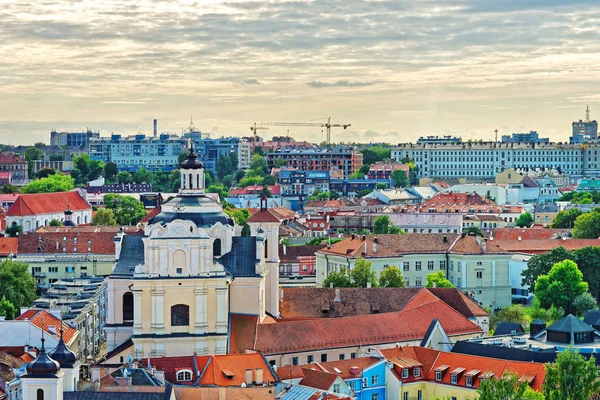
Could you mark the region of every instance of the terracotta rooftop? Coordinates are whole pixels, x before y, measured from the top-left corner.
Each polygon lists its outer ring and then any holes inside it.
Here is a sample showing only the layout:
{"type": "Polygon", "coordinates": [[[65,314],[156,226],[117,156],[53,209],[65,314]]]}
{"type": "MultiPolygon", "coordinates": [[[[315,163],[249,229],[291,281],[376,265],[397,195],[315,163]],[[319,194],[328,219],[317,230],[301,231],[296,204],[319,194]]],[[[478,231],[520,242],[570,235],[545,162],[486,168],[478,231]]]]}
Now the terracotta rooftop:
{"type": "Polygon", "coordinates": [[[376,364],[383,361],[382,359],[374,357],[360,357],[362,358],[349,359],[326,362],[314,363],[297,366],[288,365],[278,368],[278,375],[281,380],[295,379],[304,377],[307,370],[318,370],[330,373],[336,374],[344,380],[355,378],[363,373],[363,371],[376,364]],[[335,371],[336,368],[340,372],[335,371]]]}
{"type": "Polygon", "coordinates": [[[279,380],[272,372],[268,364],[260,353],[250,353],[248,354],[238,354],[203,356],[196,356],[196,364],[201,374],[201,378],[196,385],[207,386],[217,386],[222,387],[235,386],[240,387],[245,380],[245,371],[249,369],[253,370],[253,376],[256,380],[256,369],[263,369],[263,382],[272,384],[279,380]]]}
{"type": "Polygon", "coordinates": [[[17,369],[22,367],[25,362],[21,359],[13,356],[5,352],[0,351],[0,377],[6,384],[15,378],[15,375],[13,369],[17,369]]]}
{"type": "Polygon", "coordinates": [[[18,244],[19,238],[4,237],[0,237],[0,256],[5,257],[6,257],[10,254],[16,254],[18,250],[18,244]]]}
{"type": "Polygon", "coordinates": [[[536,240],[556,238],[562,233],[568,232],[568,230],[562,229],[534,229],[512,228],[498,228],[491,231],[489,236],[494,238],[494,240],[536,240]]]}
{"type": "Polygon", "coordinates": [[[252,215],[248,221],[257,223],[264,222],[281,222],[287,219],[293,218],[295,212],[291,210],[284,207],[275,207],[273,208],[262,209],[250,208],[248,209],[251,215],[252,215]]]}
{"type": "MultiPolygon", "coordinates": [[[[241,195],[256,194],[260,194],[265,186],[262,185],[253,185],[242,188],[231,188],[229,194],[232,197],[237,197],[241,195]]],[[[268,190],[274,195],[281,195],[281,185],[273,185],[271,186],[267,186],[268,190]]]]}
{"type": "Polygon", "coordinates": [[[25,234],[19,237],[19,241],[18,254],[83,254],[106,255],[115,255],[115,244],[114,239],[116,232],[108,231],[95,232],[91,231],[73,231],[51,232],[41,232],[38,231],[25,234]]]}
{"type": "Polygon", "coordinates": [[[281,262],[297,262],[299,257],[315,257],[315,252],[327,246],[324,243],[323,245],[307,246],[286,246],[284,255],[283,245],[279,245],[279,258],[281,262]]]}
{"type": "Polygon", "coordinates": [[[526,240],[519,241],[511,240],[495,240],[487,241],[492,243],[507,252],[517,252],[534,254],[547,252],[555,248],[562,247],[566,248],[568,250],[576,250],[584,247],[593,246],[600,246],[600,239],[566,239],[526,240]]]}
{"type": "MultiPolygon", "coordinates": [[[[150,359],[150,365],[158,371],[164,371],[165,380],[173,384],[184,385],[192,385],[199,377],[195,364],[194,356],[184,356],[180,357],[159,357],[150,359]],[[192,379],[189,381],[177,381],[176,373],[182,369],[186,369],[192,371],[192,379]]],[[[148,366],[148,358],[144,359],[140,359],[139,362],[144,366],[148,366]]]]}
{"type": "Polygon", "coordinates": [[[12,206],[11,205],[6,214],[8,216],[19,216],[34,215],[54,213],[63,213],[69,207],[72,211],[91,210],[91,206],[87,202],[77,191],[71,191],[69,192],[29,194],[21,194],[12,206]]]}
{"type": "Polygon", "coordinates": [[[299,383],[299,385],[310,387],[325,391],[329,391],[335,382],[338,378],[338,375],[335,373],[326,372],[319,370],[308,369],[304,371],[305,374],[303,379],[299,383]]]}
{"type": "Polygon", "coordinates": [[[45,310],[28,310],[15,319],[18,320],[28,320],[33,325],[43,330],[44,332],[57,340],[60,338],[60,331],[61,325],[64,332],[63,334],[64,340],[68,345],[78,332],[75,328],[73,328],[45,310]],[[55,328],[54,332],[50,331],[50,327],[54,326],[55,328]]]}
{"type": "Polygon", "coordinates": [[[9,153],[0,153],[0,164],[15,163],[26,163],[27,161],[15,154],[9,153]]]}

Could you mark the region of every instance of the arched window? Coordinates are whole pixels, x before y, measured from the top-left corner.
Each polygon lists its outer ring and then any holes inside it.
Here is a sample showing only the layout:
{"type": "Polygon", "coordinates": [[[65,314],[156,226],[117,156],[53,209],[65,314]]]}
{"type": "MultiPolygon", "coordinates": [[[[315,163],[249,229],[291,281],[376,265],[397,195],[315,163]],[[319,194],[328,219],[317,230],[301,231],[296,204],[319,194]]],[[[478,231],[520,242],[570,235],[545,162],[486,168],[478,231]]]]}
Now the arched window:
{"type": "Polygon", "coordinates": [[[192,374],[191,370],[181,370],[176,373],[176,378],[178,382],[185,381],[191,381],[192,379],[192,374]]]}
{"type": "Polygon", "coordinates": [[[128,292],[123,294],[123,302],[122,306],[123,316],[123,322],[128,322],[133,321],[134,317],[134,305],[133,294],[130,292],[128,292]]]}
{"type": "Polygon", "coordinates": [[[183,304],[179,304],[171,307],[171,326],[189,326],[189,306],[183,304]]]}
{"type": "Polygon", "coordinates": [[[222,239],[218,238],[213,241],[213,256],[221,256],[222,252],[221,245],[221,240],[222,239]]]}
{"type": "Polygon", "coordinates": [[[44,390],[40,388],[41,389],[37,389],[37,400],[44,400],[44,390]]]}

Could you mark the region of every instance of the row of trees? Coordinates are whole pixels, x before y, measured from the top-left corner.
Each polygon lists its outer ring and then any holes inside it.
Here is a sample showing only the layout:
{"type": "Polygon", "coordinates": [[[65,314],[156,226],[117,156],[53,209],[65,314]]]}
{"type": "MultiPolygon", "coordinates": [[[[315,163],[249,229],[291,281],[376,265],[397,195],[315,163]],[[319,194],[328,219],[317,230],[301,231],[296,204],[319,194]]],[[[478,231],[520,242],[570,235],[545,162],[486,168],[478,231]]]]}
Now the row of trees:
{"type": "Polygon", "coordinates": [[[553,221],[552,228],[573,228],[573,238],[588,239],[600,237],[600,207],[596,207],[592,211],[584,212],[576,208],[574,208],[567,210],[561,210],[556,216],[553,221]]]}
{"type": "Polygon", "coordinates": [[[5,258],[0,264],[0,315],[5,316],[6,319],[12,319],[16,318],[21,307],[29,307],[37,297],[35,286],[36,284],[35,280],[28,270],[28,265],[24,263],[11,261],[5,258]]]}
{"type": "Polygon", "coordinates": [[[563,194],[557,201],[568,201],[574,204],[596,204],[600,203],[600,192],[595,190],[590,192],[576,192],[574,191],[563,194]]]}

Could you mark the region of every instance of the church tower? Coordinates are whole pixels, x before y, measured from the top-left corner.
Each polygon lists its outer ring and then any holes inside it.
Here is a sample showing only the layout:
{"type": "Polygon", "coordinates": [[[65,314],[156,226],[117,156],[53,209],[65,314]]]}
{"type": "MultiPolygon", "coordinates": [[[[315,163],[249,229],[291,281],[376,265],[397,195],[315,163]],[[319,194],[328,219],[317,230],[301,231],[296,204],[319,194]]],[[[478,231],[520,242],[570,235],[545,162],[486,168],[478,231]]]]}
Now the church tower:
{"type": "Polygon", "coordinates": [[[22,381],[23,400],[63,400],[63,373],[60,369],[59,363],[51,358],[46,352],[44,344],[45,340],[43,337],[40,351],[36,359],[28,363],[26,369],[27,373],[21,377],[22,381]]]}
{"type": "Polygon", "coordinates": [[[79,376],[80,363],[77,359],[76,354],[68,348],[63,338],[63,330],[61,326],[60,333],[60,338],[56,347],[48,353],[51,358],[58,363],[63,374],[63,386],[65,391],[77,391],[79,376]]]}

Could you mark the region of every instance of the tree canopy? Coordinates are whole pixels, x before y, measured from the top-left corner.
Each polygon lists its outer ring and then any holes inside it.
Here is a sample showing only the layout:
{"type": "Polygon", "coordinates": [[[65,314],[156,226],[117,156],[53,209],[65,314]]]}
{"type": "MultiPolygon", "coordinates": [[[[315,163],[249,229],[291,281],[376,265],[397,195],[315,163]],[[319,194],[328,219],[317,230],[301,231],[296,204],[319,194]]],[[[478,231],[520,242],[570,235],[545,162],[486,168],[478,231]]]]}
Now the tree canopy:
{"type": "Polygon", "coordinates": [[[394,187],[399,188],[399,187],[404,188],[408,186],[409,184],[409,179],[405,171],[403,170],[394,170],[391,175],[391,177],[394,187]]]}
{"type": "Polygon", "coordinates": [[[117,221],[114,214],[112,209],[101,208],[97,210],[92,218],[92,225],[101,226],[117,226],[117,221]]]}
{"type": "Polygon", "coordinates": [[[522,214],[518,217],[518,218],[516,222],[516,226],[521,227],[528,227],[532,225],[534,221],[534,219],[531,213],[527,212],[522,214]]]}
{"type": "Polygon", "coordinates": [[[481,379],[479,389],[477,390],[480,400],[543,400],[544,395],[531,389],[527,383],[523,382],[519,382],[519,375],[512,373],[506,373],[501,377],[491,377],[487,379],[481,379]]]}
{"type": "Polygon", "coordinates": [[[535,296],[539,299],[541,307],[545,308],[549,308],[554,305],[554,306],[562,308],[567,312],[574,313],[573,301],[576,297],[588,291],[588,283],[583,281],[583,276],[576,263],[570,260],[564,260],[554,265],[548,275],[543,275],[539,276],[535,285],[535,296]]]}
{"type": "Polygon", "coordinates": [[[32,181],[28,184],[21,188],[21,193],[41,193],[62,192],[71,191],[74,187],[74,179],[69,176],[61,174],[55,174],[44,178],[32,181]]]}
{"type": "Polygon", "coordinates": [[[546,364],[546,375],[542,389],[546,400],[588,400],[599,394],[600,388],[600,381],[598,378],[598,369],[593,355],[587,360],[575,350],[570,348],[565,351],[559,352],[554,363],[546,364]]]}
{"type": "Polygon", "coordinates": [[[370,283],[372,287],[377,287],[377,279],[376,274],[372,267],[372,263],[368,261],[363,258],[357,258],[354,263],[354,267],[350,270],[349,275],[354,285],[358,287],[367,287],[367,284],[370,283]]]}
{"type": "Polygon", "coordinates": [[[325,289],[331,286],[339,288],[348,287],[352,287],[353,285],[347,273],[345,268],[341,268],[339,272],[335,271],[331,271],[328,275],[324,281],[323,286],[325,289]]]}
{"type": "Polygon", "coordinates": [[[375,218],[374,223],[373,233],[378,234],[401,234],[404,232],[396,226],[394,226],[391,220],[388,215],[384,215],[375,218]]]}
{"type": "Polygon", "coordinates": [[[435,281],[436,287],[450,288],[453,288],[454,286],[446,277],[444,271],[438,271],[438,272],[427,274],[426,279],[426,288],[432,288],[435,281]]]}
{"type": "Polygon", "coordinates": [[[27,264],[4,259],[0,264],[0,298],[6,298],[17,310],[21,307],[29,307],[37,297],[36,290],[36,282],[30,272],[27,264]]]}
{"type": "Polygon", "coordinates": [[[16,309],[14,305],[3,296],[0,301],[0,316],[4,316],[6,320],[11,320],[15,318],[16,314],[16,309]]]}
{"type": "Polygon", "coordinates": [[[118,173],[119,173],[117,165],[113,162],[109,162],[105,164],[104,169],[104,176],[108,183],[109,182],[114,182],[115,179],[118,173]]]}
{"type": "Polygon", "coordinates": [[[391,152],[390,148],[381,146],[372,146],[360,151],[363,155],[363,164],[367,164],[370,165],[380,161],[383,161],[391,158],[391,152]]]}
{"type": "Polygon", "coordinates": [[[485,236],[479,227],[474,226],[470,226],[462,231],[464,233],[469,236],[474,236],[485,237],[485,236]]]}
{"type": "Polygon", "coordinates": [[[584,213],[580,215],[576,218],[575,223],[573,229],[573,237],[580,239],[591,239],[600,237],[600,210],[597,208],[592,211],[584,213]]]}
{"type": "Polygon", "coordinates": [[[380,273],[379,282],[379,287],[405,287],[406,285],[402,272],[397,266],[393,265],[385,269],[380,273]]]}
{"type": "Polygon", "coordinates": [[[572,208],[568,210],[562,210],[558,212],[553,221],[552,226],[554,228],[571,228],[575,225],[575,220],[583,213],[580,209],[576,208],[572,208]]]}
{"type": "Polygon", "coordinates": [[[110,193],[104,197],[104,204],[106,208],[112,210],[113,213],[119,225],[135,225],[147,214],[142,203],[133,197],[110,193]]]}

